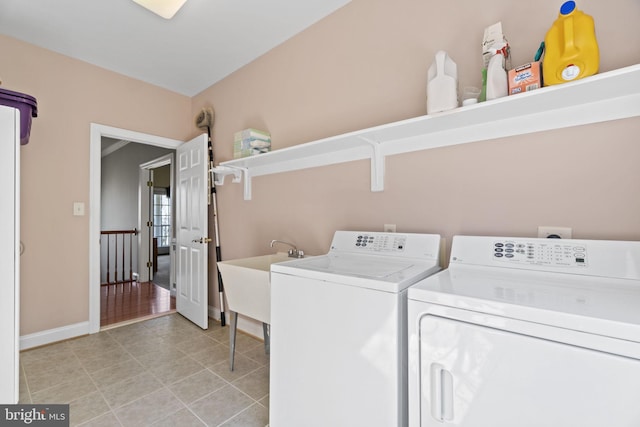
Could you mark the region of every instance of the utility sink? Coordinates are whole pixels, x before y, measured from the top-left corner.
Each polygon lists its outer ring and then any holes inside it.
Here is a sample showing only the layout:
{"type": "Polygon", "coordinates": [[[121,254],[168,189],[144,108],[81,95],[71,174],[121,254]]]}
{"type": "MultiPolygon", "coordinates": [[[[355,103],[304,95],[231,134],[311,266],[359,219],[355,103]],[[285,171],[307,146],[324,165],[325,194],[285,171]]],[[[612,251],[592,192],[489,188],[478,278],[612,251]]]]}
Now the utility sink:
{"type": "Polygon", "coordinates": [[[278,253],[268,255],[218,262],[217,266],[221,275],[230,314],[230,371],[234,370],[235,343],[238,317],[238,313],[257,320],[263,323],[263,328],[265,351],[269,355],[270,294],[270,264],[291,260],[287,253],[278,253]]]}
{"type": "Polygon", "coordinates": [[[267,324],[270,324],[270,264],[292,260],[285,252],[267,255],[217,262],[221,274],[229,310],[252,318],[267,324]]]}

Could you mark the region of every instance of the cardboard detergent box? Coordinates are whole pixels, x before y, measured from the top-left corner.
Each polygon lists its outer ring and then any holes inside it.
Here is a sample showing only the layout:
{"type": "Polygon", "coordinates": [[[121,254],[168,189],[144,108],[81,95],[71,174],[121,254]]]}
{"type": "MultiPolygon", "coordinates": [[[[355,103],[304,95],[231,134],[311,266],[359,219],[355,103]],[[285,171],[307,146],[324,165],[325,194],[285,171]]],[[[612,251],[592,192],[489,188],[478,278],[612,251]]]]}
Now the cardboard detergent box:
{"type": "Polygon", "coordinates": [[[542,82],[541,61],[536,61],[534,62],[528,63],[515,68],[508,71],[508,94],[512,95],[537,89],[542,87],[542,82]]]}

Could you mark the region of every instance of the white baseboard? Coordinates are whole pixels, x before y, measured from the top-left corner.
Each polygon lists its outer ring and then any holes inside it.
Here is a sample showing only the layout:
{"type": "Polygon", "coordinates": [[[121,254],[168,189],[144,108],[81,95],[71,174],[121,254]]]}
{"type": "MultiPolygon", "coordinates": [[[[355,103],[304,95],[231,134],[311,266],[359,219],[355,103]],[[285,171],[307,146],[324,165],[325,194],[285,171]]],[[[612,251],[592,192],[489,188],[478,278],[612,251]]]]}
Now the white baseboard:
{"type": "Polygon", "coordinates": [[[90,328],[89,322],[88,321],[43,331],[23,336],[20,337],[20,350],[26,350],[32,348],[49,344],[56,342],[89,334],[90,328]]]}
{"type": "MultiPolygon", "coordinates": [[[[90,323],[87,321],[66,326],[43,331],[23,336],[20,337],[20,350],[25,350],[89,334],[90,332],[90,323]]],[[[238,322],[238,329],[258,338],[263,338],[263,330],[262,323],[250,318],[240,315],[238,322]]],[[[208,314],[212,319],[220,320],[220,312],[218,308],[208,306],[208,314]]],[[[230,323],[230,312],[225,312],[226,325],[230,323]]]]}
{"type": "Polygon", "coordinates": [[[214,319],[220,321],[220,310],[217,308],[209,305],[208,308],[208,315],[209,317],[214,319]]]}
{"type": "MultiPolygon", "coordinates": [[[[239,315],[237,328],[248,334],[260,339],[263,339],[263,327],[262,323],[256,320],[239,315]]],[[[215,307],[209,306],[208,309],[209,317],[219,321],[221,318],[219,309],[215,307]]],[[[225,315],[226,324],[229,325],[231,318],[231,313],[226,310],[225,315]]]]}

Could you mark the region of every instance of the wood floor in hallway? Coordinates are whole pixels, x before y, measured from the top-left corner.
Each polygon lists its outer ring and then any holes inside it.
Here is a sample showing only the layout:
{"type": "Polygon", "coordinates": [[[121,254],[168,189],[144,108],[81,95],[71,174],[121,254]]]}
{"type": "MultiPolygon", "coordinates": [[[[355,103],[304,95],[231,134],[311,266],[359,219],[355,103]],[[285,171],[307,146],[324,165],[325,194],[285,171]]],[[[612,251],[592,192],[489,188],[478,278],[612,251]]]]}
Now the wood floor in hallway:
{"type": "Polygon", "coordinates": [[[133,282],[121,284],[101,286],[101,327],[109,326],[119,323],[141,318],[145,318],[174,311],[175,311],[175,297],[171,296],[169,291],[150,282],[141,283],[133,282]]]}

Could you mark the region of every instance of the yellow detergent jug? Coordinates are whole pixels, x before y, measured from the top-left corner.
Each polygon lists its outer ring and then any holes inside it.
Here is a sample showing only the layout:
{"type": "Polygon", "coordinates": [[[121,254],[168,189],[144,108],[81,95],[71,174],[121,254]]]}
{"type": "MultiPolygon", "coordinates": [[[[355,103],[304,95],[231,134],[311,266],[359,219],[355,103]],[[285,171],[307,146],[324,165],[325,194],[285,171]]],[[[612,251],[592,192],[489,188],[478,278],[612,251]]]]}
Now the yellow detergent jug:
{"type": "Polygon", "coordinates": [[[543,64],[543,78],[545,86],[562,83],[596,74],[599,66],[599,51],[595,33],[595,27],[593,18],[577,9],[574,1],[567,1],[561,6],[559,16],[545,36],[545,54],[543,64]]]}

